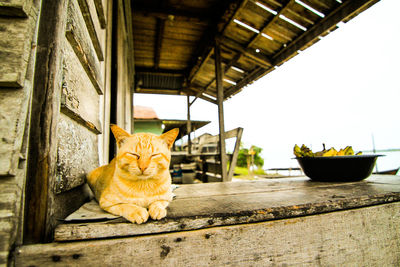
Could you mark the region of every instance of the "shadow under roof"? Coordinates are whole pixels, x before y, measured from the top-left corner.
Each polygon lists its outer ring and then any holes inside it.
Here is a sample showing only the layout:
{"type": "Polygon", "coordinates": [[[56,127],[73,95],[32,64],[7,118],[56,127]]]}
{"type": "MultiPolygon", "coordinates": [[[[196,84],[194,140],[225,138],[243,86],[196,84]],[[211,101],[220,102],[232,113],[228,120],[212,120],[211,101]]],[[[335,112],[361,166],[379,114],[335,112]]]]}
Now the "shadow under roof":
{"type": "Polygon", "coordinates": [[[262,77],[296,55],[302,50],[306,49],[337,28],[338,23],[348,21],[380,0],[245,0],[237,1],[215,0],[168,0],[164,1],[148,0],[133,0],[132,4],[133,14],[133,40],[135,64],[135,92],[140,93],[187,95],[198,97],[214,103],[217,96],[215,80],[214,46],[216,41],[220,46],[224,76],[223,82],[224,100],[238,93],[247,85],[262,77]]]}

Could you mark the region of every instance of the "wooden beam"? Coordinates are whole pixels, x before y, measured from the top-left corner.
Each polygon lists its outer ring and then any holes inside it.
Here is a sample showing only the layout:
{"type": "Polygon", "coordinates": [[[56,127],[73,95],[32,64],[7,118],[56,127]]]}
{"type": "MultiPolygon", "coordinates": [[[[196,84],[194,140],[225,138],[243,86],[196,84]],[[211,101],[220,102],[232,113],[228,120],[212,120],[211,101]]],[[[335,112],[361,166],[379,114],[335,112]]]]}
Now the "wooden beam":
{"type": "Polygon", "coordinates": [[[247,3],[250,0],[242,0],[238,2],[233,4],[234,6],[236,3],[236,8],[234,12],[232,14],[227,22],[224,26],[224,27],[221,32],[221,36],[224,36],[227,29],[234,20],[235,18],[244,7],[247,3]]]}
{"type": "Polygon", "coordinates": [[[194,66],[196,67],[192,68],[191,73],[189,75],[189,83],[192,83],[194,80],[197,74],[199,73],[211,56],[213,51],[213,49],[212,48],[205,58],[204,57],[199,65],[200,66],[194,66]]]}
{"type": "Polygon", "coordinates": [[[344,2],[335,10],[331,13],[325,17],[318,23],[313,26],[297,38],[288,45],[273,56],[273,65],[280,65],[298,51],[304,47],[319,36],[333,27],[336,27],[336,24],[349,17],[351,17],[356,13],[374,4],[380,0],[366,0],[350,1],[350,0],[344,2]]]}
{"type": "Polygon", "coordinates": [[[188,94],[187,99],[187,125],[188,141],[188,154],[190,155],[192,151],[192,144],[190,134],[192,129],[191,125],[190,116],[190,97],[188,94]]]}
{"type": "Polygon", "coordinates": [[[35,243],[47,241],[51,238],[51,233],[52,223],[49,217],[54,199],[53,189],[57,166],[57,136],[58,120],[60,108],[60,101],[62,89],[61,82],[62,63],[60,59],[63,53],[62,48],[65,31],[68,0],[62,0],[60,1],[44,1],[41,9],[38,38],[35,73],[33,89],[31,119],[30,126],[28,171],[28,175],[26,189],[26,211],[24,233],[24,243],[35,243]]]}
{"type": "Polygon", "coordinates": [[[159,68],[160,59],[162,46],[162,42],[164,34],[165,24],[165,20],[157,18],[157,25],[155,45],[154,49],[155,53],[154,60],[154,68],[157,69],[159,68]]]}
{"type": "Polygon", "coordinates": [[[216,40],[214,49],[215,59],[215,73],[216,77],[217,97],[218,110],[219,124],[219,147],[221,167],[221,174],[223,183],[228,181],[227,172],[227,164],[226,153],[225,140],[224,117],[223,108],[224,94],[223,83],[222,85],[223,77],[221,59],[220,44],[218,40],[216,40]]]}
{"type": "MultiPolygon", "coordinates": [[[[241,54],[237,54],[233,59],[228,62],[230,63],[227,63],[224,69],[224,73],[225,75],[227,71],[239,60],[242,55],[241,54]]],[[[204,92],[206,92],[211,86],[215,81],[215,79],[216,81],[215,76],[207,85],[204,89],[204,92]]]]}
{"type": "MultiPolygon", "coordinates": [[[[192,95],[198,98],[200,98],[209,102],[214,103],[212,104],[217,104],[217,101],[215,99],[208,97],[202,93],[205,93],[202,88],[197,88],[192,86],[192,87],[185,89],[191,91],[195,92],[192,95]]],[[[212,96],[215,96],[211,94],[209,94],[212,96]]]]}
{"type": "Polygon", "coordinates": [[[212,29],[210,34],[205,39],[210,39],[203,44],[204,49],[209,49],[208,52],[203,53],[204,55],[197,57],[201,60],[196,60],[194,65],[191,69],[189,75],[188,74],[190,84],[194,80],[196,76],[204,66],[213,53],[213,45],[208,45],[208,42],[214,42],[214,41],[219,31],[223,37],[225,31],[229,25],[234,19],[235,17],[248,1],[249,0],[237,0],[235,1],[230,1],[228,6],[226,12],[234,11],[229,14],[222,14],[222,17],[229,16],[226,23],[220,22],[216,28],[212,29]],[[221,30],[218,28],[224,23],[221,30]]]}
{"type": "Polygon", "coordinates": [[[238,155],[240,148],[240,144],[243,132],[243,128],[240,128],[240,127],[236,129],[237,133],[236,134],[236,140],[234,149],[232,157],[230,164],[230,167],[228,173],[228,180],[231,181],[234,173],[234,169],[235,169],[238,157],[238,155]]]}
{"type": "Polygon", "coordinates": [[[180,95],[180,90],[167,89],[163,89],[145,88],[136,88],[135,92],[138,93],[155,94],[165,94],[176,95],[180,95]]]}
{"type": "Polygon", "coordinates": [[[166,5],[161,2],[160,4],[156,5],[151,5],[151,3],[146,3],[146,1],[132,1],[133,8],[133,12],[136,13],[136,12],[151,16],[155,16],[159,19],[163,19],[164,20],[172,17],[173,15],[173,20],[184,20],[189,21],[202,22],[209,23],[215,15],[210,14],[200,9],[186,8],[188,9],[179,8],[179,9],[166,5]]]}
{"type": "MultiPolygon", "coordinates": [[[[286,3],[281,3],[283,4],[278,11],[277,9],[277,14],[272,17],[273,18],[268,21],[267,21],[257,35],[254,36],[251,40],[246,46],[248,48],[257,42],[260,37],[261,37],[265,30],[277,20],[279,19],[279,17],[285,10],[288,6],[290,4],[295,0],[290,0],[288,1],[286,0],[286,3]]],[[[266,10],[265,12],[267,12],[266,10]]]]}
{"type": "Polygon", "coordinates": [[[244,47],[242,45],[231,39],[226,37],[219,37],[220,44],[227,48],[237,52],[242,53],[242,55],[247,57],[257,65],[266,68],[268,68],[272,66],[272,60],[267,57],[267,56],[260,53],[255,52],[253,49],[244,47]]]}
{"type": "Polygon", "coordinates": [[[137,65],[135,68],[135,72],[136,74],[141,73],[158,74],[176,76],[182,76],[184,75],[184,71],[171,69],[157,68],[157,69],[153,67],[154,68],[144,67],[137,67],[137,65]]]}
{"type": "Polygon", "coordinates": [[[236,82],[238,83],[227,90],[226,89],[225,95],[225,99],[229,98],[230,96],[239,90],[244,86],[255,79],[268,72],[273,70],[275,68],[271,68],[267,70],[260,67],[256,67],[254,70],[249,73],[238,82],[236,82]]]}

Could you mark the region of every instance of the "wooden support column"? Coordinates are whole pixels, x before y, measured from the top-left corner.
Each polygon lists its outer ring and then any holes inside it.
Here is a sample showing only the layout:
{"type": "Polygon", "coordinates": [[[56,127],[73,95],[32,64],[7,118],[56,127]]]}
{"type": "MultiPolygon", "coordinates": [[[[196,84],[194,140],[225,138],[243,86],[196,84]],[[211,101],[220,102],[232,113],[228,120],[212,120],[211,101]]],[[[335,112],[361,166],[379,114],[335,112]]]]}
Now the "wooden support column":
{"type": "Polygon", "coordinates": [[[225,134],[224,123],[223,104],[224,99],[223,84],[223,76],[222,78],[223,73],[222,69],[221,60],[220,45],[218,39],[215,42],[214,54],[215,58],[215,73],[216,77],[217,97],[218,110],[219,122],[219,141],[221,169],[221,173],[222,181],[224,182],[228,181],[227,170],[226,150],[225,143],[225,134]]]}
{"type": "Polygon", "coordinates": [[[187,125],[188,141],[188,154],[191,154],[192,151],[191,150],[192,145],[190,136],[191,130],[190,112],[190,107],[191,103],[190,102],[190,98],[188,94],[187,99],[187,125]]]}
{"type": "Polygon", "coordinates": [[[30,126],[28,173],[26,194],[26,206],[24,243],[34,243],[48,241],[51,236],[51,227],[49,219],[50,210],[54,201],[54,195],[53,193],[55,172],[57,168],[57,126],[60,108],[60,102],[62,89],[61,86],[62,61],[60,60],[62,53],[62,43],[65,33],[66,17],[68,0],[60,1],[43,1],[40,18],[39,26],[35,74],[34,80],[32,106],[30,126]]]}

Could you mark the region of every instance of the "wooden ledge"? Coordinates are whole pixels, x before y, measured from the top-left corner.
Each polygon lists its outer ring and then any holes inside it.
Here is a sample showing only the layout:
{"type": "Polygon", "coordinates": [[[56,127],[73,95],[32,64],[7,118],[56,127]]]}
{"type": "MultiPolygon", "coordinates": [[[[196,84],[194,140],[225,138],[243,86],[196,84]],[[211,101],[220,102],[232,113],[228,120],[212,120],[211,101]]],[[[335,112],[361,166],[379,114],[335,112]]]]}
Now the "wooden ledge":
{"type": "Polygon", "coordinates": [[[176,198],[169,206],[167,218],[160,221],[149,220],[147,223],[139,225],[128,222],[122,218],[105,218],[102,211],[93,209],[93,203],[87,203],[81,208],[93,212],[82,217],[71,215],[70,219],[56,228],[55,241],[65,241],[95,239],[121,237],[199,229],[212,227],[290,218],[357,208],[400,201],[400,177],[391,175],[374,175],[364,181],[347,183],[329,183],[315,182],[305,177],[293,178],[270,179],[254,181],[182,185],[175,190],[176,198]]]}

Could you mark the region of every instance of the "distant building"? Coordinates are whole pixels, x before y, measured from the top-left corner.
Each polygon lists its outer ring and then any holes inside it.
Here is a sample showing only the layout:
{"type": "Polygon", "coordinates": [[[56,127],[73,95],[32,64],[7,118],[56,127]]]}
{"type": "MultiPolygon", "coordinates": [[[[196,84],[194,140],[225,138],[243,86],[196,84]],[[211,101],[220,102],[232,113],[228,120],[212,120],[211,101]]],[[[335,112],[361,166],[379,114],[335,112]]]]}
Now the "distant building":
{"type": "Polygon", "coordinates": [[[162,120],[159,119],[156,113],[153,108],[149,107],[139,106],[134,106],[134,133],[144,132],[148,132],[153,133],[158,135],[162,134],[163,130],[163,125],[162,120]]]}

